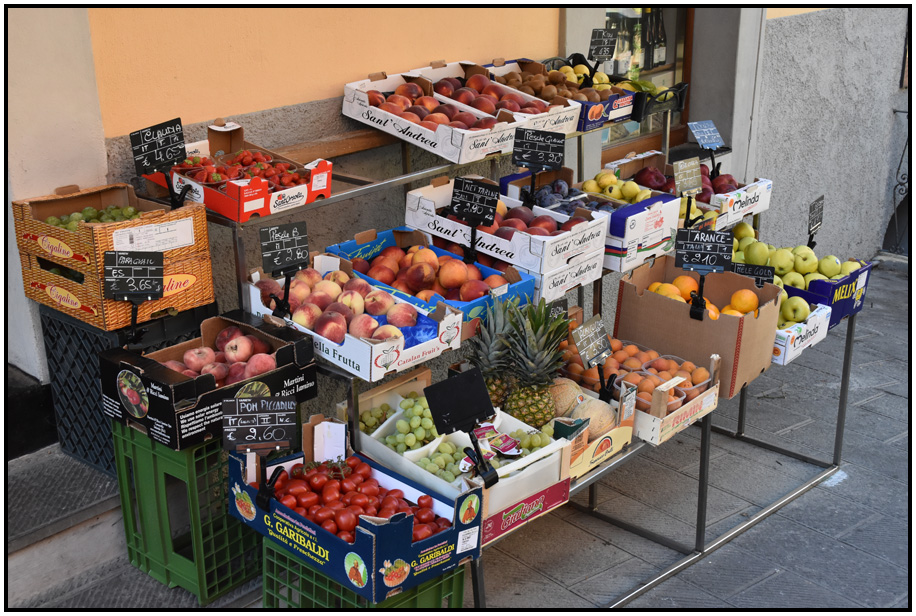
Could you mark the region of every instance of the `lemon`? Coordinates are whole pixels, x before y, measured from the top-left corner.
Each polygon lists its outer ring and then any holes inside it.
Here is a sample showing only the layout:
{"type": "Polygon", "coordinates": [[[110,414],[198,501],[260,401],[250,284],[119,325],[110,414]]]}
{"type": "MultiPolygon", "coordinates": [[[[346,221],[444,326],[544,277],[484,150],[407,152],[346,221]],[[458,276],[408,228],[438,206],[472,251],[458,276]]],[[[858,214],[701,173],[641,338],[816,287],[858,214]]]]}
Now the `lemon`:
{"type": "Polygon", "coordinates": [[[618,87],[624,90],[631,91],[638,91],[637,88],[628,82],[622,82],[617,84],[618,87]]]}
{"type": "Polygon", "coordinates": [[[607,188],[608,186],[612,186],[618,184],[618,180],[615,174],[611,173],[602,173],[596,176],[595,180],[602,190],[607,188]]]}
{"type": "Polygon", "coordinates": [[[593,180],[588,180],[583,183],[582,188],[583,191],[593,193],[601,193],[602,188],[597,181],[593,180]]]}
{"type": "Polygon", "coordinates": [[[613,87],[608,83],[598,83],[593,86],[593,88],[597,91],[609,90],[613,87]]]}
{"type": "Polygon", "coordinates": [[[579,74],[586,74],[590,73],[590,69],[587,65],[579,64],[574,67],[573,68],[574,73],[579,74]]]}
{"type": "Polygon", "coordinates": [[[558,70],[568,74],[574,74],[574,69],[570,66],[566,65],[562,65],[558,70]]]}
{"type": "Polygon", "coordinates": [[[651,189],[641,189],[632,200],[631,203],[636,203],[651,197],[651,189]]]}
{"type": "Polygon", "coordinates": [[[628,201],[632,202],[632,199],[639,193],[640,189],[638,185],[634,181],[630,180],[630,181],[625,182],[621,188],[621,192],[624,198],[628,201]]]}
{"type": "Polygon", "coordinates": [[[609,84],[609,79],[608,75],[601,71],[596,71],[596,72],[593,78],[594,83],[601,84],[609,84]]]}
{"type": "Polygon", "coordinates": [[[706,211],[703,215],[705,219],[716,218],[718,214],[717,212],[713,210],[708,210],[710,211],[706,211]]]}

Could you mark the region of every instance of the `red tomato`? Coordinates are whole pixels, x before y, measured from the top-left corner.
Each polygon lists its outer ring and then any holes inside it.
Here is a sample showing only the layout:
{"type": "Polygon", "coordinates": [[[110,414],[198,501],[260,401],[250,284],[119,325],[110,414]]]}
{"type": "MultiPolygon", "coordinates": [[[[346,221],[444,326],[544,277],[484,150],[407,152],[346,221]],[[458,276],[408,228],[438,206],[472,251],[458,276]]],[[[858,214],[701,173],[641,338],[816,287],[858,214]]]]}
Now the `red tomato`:
{"type": "Polygon", "coordinates": [[[336,534],[339,538],[351,544],[355,542],[355,537],[353,533],[346,531],[340,531],[336,534]]]}
{"type": "Polygon", "coordinates": [[[317,511],[321,509],[323,505],[317,504],[313,505],[308,508],[308,515],[314,517],[317,511]]]}
{"type": "Polygon", "coordinates": [[[409,505],[401,504],[398,508],[398,512],[411,513],[412,513],[412,510],[411,510],[409,505]]]}
{"type": "Polygon", "coordinates": [[[331,502],[340,500],[340,493],[338,488],[326,488],[322,490],[321,500],[322,498],[322,503],[327,504],[331,502]]]}
{"type": "Polygon", "coordinates": [[[431,536],[433,533],[429,526],[425,524],[421,524],[413,527],[413,542],[421,541],[431,536]]]}
{"type": "Polygon", "coordinates": [[[307,479],[318,473],[317,468],[310,468],[309,470],[304,473],[304,477],[307,479]]]}
{"type": "Polygon", "coordinates": [[[378,509],[374,506],[370,505],[365,508],[365,514],[371,516],[375,517],[378,513],[378,509]]]}
{"type": "Polygon", "coordinates": [[[297,496],[310,490],[306,481],[301,479],[291,479],[286,486],[286,492],[297,496]]]}
{"type": "Polygon", "coordinates": [[[366,463],[360,463],[354,470],[355,473],[361,475],[365,479],[369,479],[372,474],[372,469],[370,465],[366,463]]]}
{"type": "Polygon", "coordinates": [[[363,482],[357,486],[357,491],[368,496],[377,496],[379,493],[379,486],[371,484],[367,482],[363,482]]]}
{"type": "Polygon", "coordinates": [[[373,506],[377,508],[379,507],[380,500],[379,497],[375,496],[368,496],[368,505],[373,506]]]}
{"type": "Polygon", "coordinates": [[[339,501],[334,501],[328,504],[327,506],[334,511],[348,507],[347,506],[347,505],[341,501],[337,500],[339,501]]]}
{"type": "Polygon", "coordinates": [[[323,489],[329,487],[338,488],[336,489],[341,490],[341,483],[339,480],[335,479],[329,479],[325,484],[325,486],[323,486],[323,489]]]}
{"type": "Polygon", "coordinates": [[[426,508],[419,508],[415,515],[415,519],[422,523],[426,524],[433,523],[435,520],[436,516],[432,509],[426,508]]]}
{"type": "Polygon", "coordinates": [[[433,500],[431,496],[425,494],[420,496],[417,500],[418,506],[422,508],[427,508],[431,509],[433,505],[433,500]]]}
{"type": "Polygon", "coordinates": [[[338,531],[337,525],[333,519],[327,519],[321,524],[322,528],[326,530],[331,533],[336,535],[338,531]]]}
{"type": "Polygon", "coordinates": [[[347,458],[346,461],[347,466],[352,469],[356,469],[359,465],[363,463],[359,457],[354,455],[347,458]]]}
{"type": "Polygon", "coordinates": [[[313,514],[316,523],[321,524],[325,521],[331,519],[334,515],[334,511],[328,507],[322,507],[313,514]]]}
{"type": "Polygon", "coordinates": [[[340,490],[345,493],[352,492],[356,490],[357,483],[352,480],[352,478],[347,478],[340,482],[340,490]]]}
{"type": "Polygon", "coordinates": [[[305,517],[307,514],[307,510],[304,508],[300,506],[301,507],[297,507],[293,510],[299,515],[305,517]]]}
{"type": "Polygon", "coordinates": [[[358,485],[364,481],[364,479],[361,475],[357,474],[353,474],[348,477],[348,480],[353,482],[356,485],[358,485]]]}
{"type": "Polygon", "coordinates": [[[335,512],[335,521],[340,530],[353,532],[358,522],[358,518],[356,514],[348,509],[342,509],[335,512]]]}
{"type": "Polygon", "coordinates": [[[393,489],[395,490],[389,490],[387,494],[387,496],[393,497],[398,499],[402,499],[404,498],[404,494],[402,490],[398,489],[393,489]]]}
{"type": "Polygon", "coordinates": [[[290,472],[291,477],[295,479],[302,479],[304,474],[303,469],[304,465],[301,463],[296,463],[291,467],[290,472]]]}
{"type": "Polygon", "coordinates": [[[354,505],[362,507],[366,507],[369,502],[369,497],[364,494],[360,493],[355,493],[352,495],[348,494],[350,497],[350,505],[354,505]]]}
{"type": "Polygon", "coordinates": [[[289,479],[289,474],[284,468],[281,472],[277,480],[274,485],[274,489],[282,489],[286,484],[289,479]]]}
{"type": "Polygon", "coordinates": [[[445,529],[450,528],[452,525],[450,521],[445,518],[441,517],[436,518],[436,523],[440,528],[445,529]]]}
{"type": "Polygon", "coordinates": [[[384,497],[381,501],[381,508],[388,508],[397,509],[399,504],[398,499],[389,495],[384,497]]]}
{"type": "Polygon", "coordinates": [[[293,509],[297,507],[298,503],[296,497],[292,495],[284,495],[282,498],[278,499],[280,503],[289,508],[293,509]]]}
{"type": "Polygon", "coordinates": [[[351,511],[358,516],[363,514],[366,512],[365,511],[362,507],[354,505],[350,505],[350,506],[346,508],[351,511]]]}
{"type": "Polygon", "coordinates": [[[396,513],[397,513],[396,509],[390,508],[383,508],[377,512],[377,516],[381,518],[388,519],[392,517],[396,513]]]}
{"type": "Polygon", "coordinates": [[[312,490],[316,491],[320,491],[328,481],[328,478],[326,474],[316,473],[307,479],[312,490]]]}
{"type": "Polygon", "coordinates": [[[299,506],[309,509],[316,505],[320,503],[320,497],[317,493],[313,492],[305,492],[305,493],[298,495],[297,499],[299,506]]]}

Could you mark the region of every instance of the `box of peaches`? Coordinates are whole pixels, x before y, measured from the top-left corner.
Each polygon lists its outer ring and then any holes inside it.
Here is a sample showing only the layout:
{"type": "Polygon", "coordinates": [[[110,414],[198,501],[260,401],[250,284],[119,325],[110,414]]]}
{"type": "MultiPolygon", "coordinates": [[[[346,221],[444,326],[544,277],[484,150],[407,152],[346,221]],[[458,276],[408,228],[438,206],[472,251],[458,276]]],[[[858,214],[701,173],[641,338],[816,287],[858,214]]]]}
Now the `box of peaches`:
{"type": "Polygon", "coordinates": [[[311,341],[308,336],[289,328],[274,326],[253,315],[236,310],[221,316],[205,319],[201,324],[201,337],[143,355],[120,347],[99,353],[102,393],[102,412],[113,419],[145,431],[150,438],[174,450],[181,450],[209,439],[221,437],[222,401],[229,398],[291,396],[301,403],[316,396],[316,369],[311,341]]]}
{"type": "MultiPolygon", "coordinates": [[[[289,310],[281,317],[287,326],[312,335],[315,353],[326,360],[367,381],[378,381],[389,373],[403,370],[460,346],[462,314],[459,310],[440,301],[433,310],[425,310],[355,275],[350,262],[331,254],[315,254],[311,266],[294,273],[289,288],[289,310]]],[[[251,311],[258,316],[272,315],[278,307],[271,295],[284,300],[286,278],[270,279],[259,269],[251,273],[248,291],[251,311]]]]}

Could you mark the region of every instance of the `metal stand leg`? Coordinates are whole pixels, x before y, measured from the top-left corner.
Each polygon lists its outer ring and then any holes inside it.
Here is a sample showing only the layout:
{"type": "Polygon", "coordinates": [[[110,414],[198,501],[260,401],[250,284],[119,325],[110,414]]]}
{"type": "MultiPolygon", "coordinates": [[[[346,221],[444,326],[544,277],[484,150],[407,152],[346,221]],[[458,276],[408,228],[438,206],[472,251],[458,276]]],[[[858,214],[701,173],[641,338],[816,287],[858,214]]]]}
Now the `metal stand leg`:
{"type": "Polygon", "coordinates": [[[484,584],[482,559],[477,559],[470,562],[471,577],[472,583],[473,599],[475,608],[479,608],[486,609],[486,604],[485,589],[484,584]]]}
{"type": "Polygon", "coordinates": [[[747,384],[741,388],[739,396],[739,410],[738,425],[735,434],[737,436],[744,436],[746,415],[747,391],[747,384]]]}
{"type": "Polygon", "coordinates": [[[603,277],[599,277],[596,281],[593,282],[592,287],[593,297],[592,316],[601,313],[603,294],[603,277]]]}
{"type": "Polygon", "coordinates": [[[848,319],[845,345],[844,362],[843,366],[836,432],[834,447],[833,464],[838,467],[841,462],[841,457],[845,424],[850,374],[854,340],[856,314],[852,314],[848,319]]]}
{"type": "Polygon", "coordinates": [[[581,285],[576,288],[577,294],[577,306],[584,308],[584,301],[585,303],[584,294],[584,289],[581,285]]]}
{"type": "Polygon", "coordinates": [[[241,228],[237,225],[231,225],[232,235],[235,256],[237,279],[238,305],[240,309],[246,312],[251,312],[251,307],[248,303],[248,297],[243,291],[244,284],[248,279],[247,265],[244,247],[241,237],[241,228]]]}
{"type": "Polygon", "coordinates": [[[698,481],[698,495],[696,527],[695,551],[702,552],[705,547],[705,537],[707,510],[711,430],[711,415],[706,415],[702,420],[702,428],[700,462],[698,481]]]}

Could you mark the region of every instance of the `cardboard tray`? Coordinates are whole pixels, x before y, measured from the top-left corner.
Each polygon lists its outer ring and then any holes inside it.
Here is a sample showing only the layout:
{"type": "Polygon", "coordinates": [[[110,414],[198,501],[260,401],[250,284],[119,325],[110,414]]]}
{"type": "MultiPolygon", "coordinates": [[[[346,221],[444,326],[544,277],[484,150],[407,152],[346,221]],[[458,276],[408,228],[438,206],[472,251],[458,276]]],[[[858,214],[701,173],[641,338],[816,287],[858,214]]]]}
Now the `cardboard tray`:
{"type": "Polygon", "coordinates": [[[202,322],[200,337],[144,355],[118,348],[99,353],[102,396],[101,412],[118,421],[147,433],[150,438],[174,450],[181,450],[222,435],[222,401],[235,397],[243,390],[257,396],[294,396],[299,403],[317,396],[316,365],[308,336],[292,330],[271,326],[249,314],[235,311],[226,315],[207,319],[202,322]],[[246,333],[255,335],[269,343],[276,353],[277,366],[275,370],[234,384],[217,387],[213,375],[207,374],[192,378],[167,368],[161,363],[171,359],[180,361],[186,350],[203,346],[213,346],[218,332],[231,325],[236,325],[246,333]],[[139,382],[148,396],[148,412],[139,415],[129,410],[119,390],[119,380],[139,382]]]}
{"type": "Polygon", "coordinates": [[[751,278],[729,272],[706,275],[704,295],[717,306],[726,306],[737,289],[753,289],[759,299],[758,317],[752,313],[742,316],[723,315],[717,320],[705,319],[701,321],[689,318],[689,306],[648,291],[647,287],[654,281],[669,282],[679,275],[687,275],[699,279],[698,274],[674,267],[674,257],[665,256],[643,265],[621,278],[613,337],[639,341],[643,344],[682,357],[706,357],[715,354],[721,357],[721,396],[731,398],[770,366],[779,310],[781,289],[770,283],[758,289],[751,278]]]}
{"type": "Polygon", "coordinates": [[[731,228],[747,216],[758,214],[769,209],[772,193],[772,180],[756,178],[753,182],[740,185],[736,191],[720,194],[713,194],[709,204],[697,202],[698,208],[704,211],[714,211],[718,212],[715,229],[719,231],[731,228]]]}
{"type": "Polygon", "coordinates": [[[829,328],[832,311],[830,306],[817,304],[812,310],[805,322],[794,325],[782,330],[777,330],[773,348],[772,363],[780,365],[786,365],[798,357],[803,350],[816,344],[826,338],[829,328]]]}
{"type": "Polygon", "coordinates": [[[831,307],[831,313],[829,323],[829,329],[833,328],[844,318],[862,310],[867,289],[867,284],[873,264],[858,260],[862,266],[841,280],[814,280],[806,291],[786,284],[785,289],[789,297],[798,296],[803,298],[810,304],[821,304],[831,307]]]}

